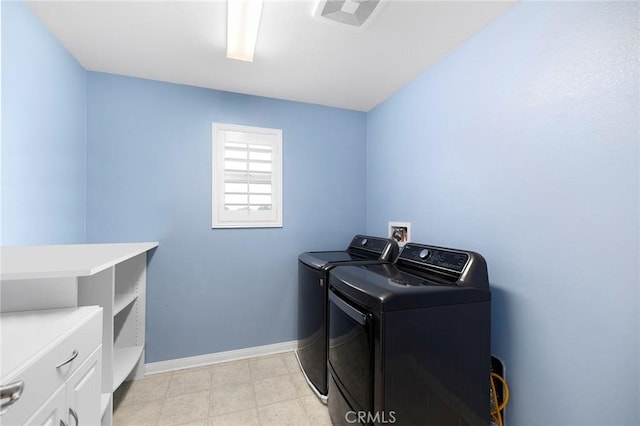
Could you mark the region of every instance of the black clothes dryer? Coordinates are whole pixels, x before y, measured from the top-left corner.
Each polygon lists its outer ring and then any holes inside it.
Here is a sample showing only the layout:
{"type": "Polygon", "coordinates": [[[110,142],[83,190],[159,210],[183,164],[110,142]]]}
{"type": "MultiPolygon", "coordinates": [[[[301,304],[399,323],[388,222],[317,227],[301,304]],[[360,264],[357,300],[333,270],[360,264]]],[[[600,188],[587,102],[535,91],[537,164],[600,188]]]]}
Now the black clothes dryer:
{"type": "Polygon", "coordinates": [[[328,281],[329,271],[338,265],[363,264],[374,264],[393,261],[398,253],[398,246],[395,240],[362,235],[356,235],[346,250],[336,251],[307,252],[299,255],[298,270],[298,347],[296,355],[306,380],[320,399],[325,403],[328,390],[327,381],[328,376],[327,367],[327,347],[328,343],[327,330],[328,321],[327,316],[328,281]]]}
{"type": "Polygon", "coordinates": [[[490,331],[491,297],[485,260],[478,253],[407,243],[393,265],[338,266],[330,274],[329,309],[329,381],[328,404],[333,425],[393,423],[399,425],[489,425],[490,331]]]}

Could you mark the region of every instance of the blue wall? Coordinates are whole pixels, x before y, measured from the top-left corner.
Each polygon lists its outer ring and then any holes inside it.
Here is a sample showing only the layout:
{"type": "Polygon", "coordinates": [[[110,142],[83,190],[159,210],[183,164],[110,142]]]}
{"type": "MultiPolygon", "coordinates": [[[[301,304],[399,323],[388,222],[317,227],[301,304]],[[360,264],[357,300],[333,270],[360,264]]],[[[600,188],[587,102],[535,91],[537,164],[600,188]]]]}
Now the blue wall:
{"type": "Polygon", "coordinates": [[[508,379],[512,392],[507,422],[512,425],[640,425],[639,402],[639,182],[638,3],[600,2],[521,3],[369,113],[367,117],[367,233],[384,233],[388,220],[412,221],[412,240],[479,251],[487,258],[493,290],[493,352],[506,362],[508,379]],[[394,174],[388,177],[388,165],[395,164],[394,174]]]}
{"type": "Polygon", "coordinates": [[[414,241],[478,250],[488,259],[493,290],[493,352],[505,360],[512,396],[508,411],[509,425],[640,425],[639,201],[638,3],[521,3],[368,114],[95,73],[86,73],[22,3],[2,2],[2,244],[160,240],[148,276],[147,361],[157,361],[295,339],[297,253],[343,246],[355,231],[385,235],[387,220],[412,221],[414,241]],[[211,230],[211,121],[283,128],[284,132],[284,229],[211,230]]]}
{"type": "Polygon", "coordinates": [[[86,72],[22,2],[6,2],[2,1],[2,90],[1,231],[0,238],[3,245],[21,245],[83,242],[85,238],[86,128],[86,72]]]}
{"type": "Polygon", "coordinates": [[[156,240],[160,243],[149,269],[147,296],[147,362],[164,360],[294,340],[297,329],[297,255],[304,251],[346,247],[354,233],[363,231],[365,226],[365,144],[366,126],[364,113],[91,72],[88,76],[87,242],[135,241],[156,240]],[[284,227],[261,229],[211,229],[211,122],[220,122],[283,129],[283,173],[284,227]]]}

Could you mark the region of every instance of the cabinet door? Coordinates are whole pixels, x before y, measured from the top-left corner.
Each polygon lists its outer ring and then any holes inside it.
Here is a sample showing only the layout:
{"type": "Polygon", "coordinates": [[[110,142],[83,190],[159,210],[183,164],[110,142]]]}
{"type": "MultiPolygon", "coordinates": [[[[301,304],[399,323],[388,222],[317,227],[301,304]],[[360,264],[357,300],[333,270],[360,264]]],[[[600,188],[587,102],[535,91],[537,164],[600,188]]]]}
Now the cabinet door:
{"type": "Polygon", "coordinates": [[[73,374],[66,382],[66,400],[68,409],[65,418],[65,423],[71,426],[85,425],[89,426],[96,425],[100,425],[101,421],[101,346],[99,346],[89,357],[73,374]]]}
{"type": "Polygon", "coordinates": [[[25,424],[29,426],[60,426],[62,419],[66,419],[66,396],[65,385],[63,384],[53,394],[36,412],[25,424]]]}

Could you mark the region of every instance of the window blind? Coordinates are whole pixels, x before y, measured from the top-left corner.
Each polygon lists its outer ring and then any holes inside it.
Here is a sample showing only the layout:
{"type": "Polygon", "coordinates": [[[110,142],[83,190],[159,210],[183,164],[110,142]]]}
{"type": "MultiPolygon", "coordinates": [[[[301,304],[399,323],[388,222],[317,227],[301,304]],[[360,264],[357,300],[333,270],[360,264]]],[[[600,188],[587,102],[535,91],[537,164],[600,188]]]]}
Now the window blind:
{"type": "Polygon", "coordinates": [[[232,142],[226,141],[224,148],[224,210],[272,210],[273,206],[272,199],[272,147],[267,145],[232,142]]]}

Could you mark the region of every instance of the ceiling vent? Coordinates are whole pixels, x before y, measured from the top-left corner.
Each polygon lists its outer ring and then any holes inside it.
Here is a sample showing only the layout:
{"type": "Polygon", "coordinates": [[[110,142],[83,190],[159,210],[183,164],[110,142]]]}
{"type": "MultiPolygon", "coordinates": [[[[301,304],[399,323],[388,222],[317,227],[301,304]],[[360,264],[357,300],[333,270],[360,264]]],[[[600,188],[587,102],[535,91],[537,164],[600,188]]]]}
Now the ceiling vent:
{"type": "Polygon", "coordinates": [[[362,28],[364,24],[370,22],[372,19],[382,7],[383,0],[320,0],[314,15],[318,19],[324,21],[328,21],[356,28],[362,28]]]}

